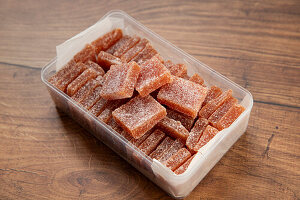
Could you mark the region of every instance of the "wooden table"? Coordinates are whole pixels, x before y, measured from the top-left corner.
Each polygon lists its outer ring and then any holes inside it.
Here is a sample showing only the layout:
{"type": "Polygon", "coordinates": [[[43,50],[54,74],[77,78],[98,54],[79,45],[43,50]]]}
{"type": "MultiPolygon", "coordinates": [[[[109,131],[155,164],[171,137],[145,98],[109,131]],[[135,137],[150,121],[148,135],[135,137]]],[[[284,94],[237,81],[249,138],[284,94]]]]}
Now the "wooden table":
{"type": "Polygon", "coordinates": [[[250,91],[254,97],[254,104],[247,132],[241,137],[187,198],[192,199],[206,198],[247,199],[265,198],[272,199],[300,199],[300,52],[300,2],[296,0],[284,1],[215,1],[187,2],[159,1],[155,2],[121,1],[90,2],[82,1],[9,1],[1,0],[0,5],[0,129],[0,199],[161,199],[169,199],[169,196],[106,146],[97,140],[67,116],[56,108],[40,79],[41,68],[57,54],[54,47],[93,24],[107,12],[113,9],[122,9],[142,23],[163,37],[250,91]]]}

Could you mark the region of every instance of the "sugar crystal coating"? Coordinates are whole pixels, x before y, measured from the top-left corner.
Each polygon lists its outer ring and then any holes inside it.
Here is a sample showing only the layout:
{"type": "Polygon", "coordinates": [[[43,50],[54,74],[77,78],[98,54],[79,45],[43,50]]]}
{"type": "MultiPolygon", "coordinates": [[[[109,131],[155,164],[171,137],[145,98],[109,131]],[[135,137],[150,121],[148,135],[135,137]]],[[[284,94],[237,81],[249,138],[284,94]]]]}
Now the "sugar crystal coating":
{"type": "Polygon", "coordinates": [[[180,149],[166,161],[165,162],[164,164],[173,171],[175,170],[187,160],[191,157],[191,153],[185,148],[182,148],[180,149]]]}
{"type": "Polygon", "coordinates": [[[95,88],[90,92],[88,96],[80,101],[80,104],[85,108],[89,110],[100,98],[101,100],[101,96],[100,93],[102,89],[102,86],[99,86],[95,88]]]}
{"type": "Polygon", "coordinates": [[[195,154],[192,156],[186,161],[178,168],[174,171],[176,175],[177,174],[178,175],[184,173],[187,169],[191,162],[195,156],[195,154]]]}
{"type": "Polygon", "coordinates": [[[199,117],[205,118],[208,119],[223,103],[228,99],[232,97],[232,91],[231,89],[226,91],[216,98],[210,101],[204,106],[203,106],[199,112],[199,117]]]}
{"type": "Polygon", "coordinates": [[[237,99],[232,97],[228,99],[210,116],[208,120],[211,125],[215,127],[216,127],[217,122],[224,116],[233,105],[238,103],[237,99]]]}
{"type": "Polygon", "coordinates": [[[92,68],[88,68],[75,79],[67,86],[67,93],[69,96],[73,96],[86,82],[92,79],[93,79],[98,76],[98,72],[96,71],[92,68]]]}
{"type": "Polygon", "coordinates": [[[212,86],[209,90],[205,99],[202,106],[204,106],[209,102],[214,99],[218,97],[222,94],[222,90],[218,87],[216,86],[212,86]]]}
{"type": "Polygon", "coordinates": [[[120,57],[135,45],[140,41],[140,37],[134,36],[135,37],[130,37],[130,39],[126,41],[124,45],[120,46],[113,54],[115,56],[120,58],[120,57]]]}
{"type": "Polygon", "coordinates": [[[97,71],[99,75],[103,76],[105,73],[105,72],[102,67],[101,67],[96,63],[92,61],[91,62],[90,60],[85,63],[85,64],[89,66],[91,68],[92,68],[97,71]]]}
{"type": "Polygon", "coordinates": [[[106,70],[106,71],[109,70],[111,65],[118,65],[122,64],[122,62],[119,58],[108,53],[103,51],[99,51],[101,52],[98,54],[97,60],[98,64],[106,70]]]}
{"type": "Polygon", "coordinates": [[[163,132],[157,129],[147,137],[145,141],[140,145],[138,147],[141,151],[147,155],[148,155],[158,146],[160,142],[164,139],[165,135],[163,132]]]}
{"type": "Polygon", "coordinates": [[[123,34],[121,29],[115,29],[110,32],[100,37],[91,43],[96,47],[96,52],[98,55],[100,51],[104,51],[111,47],[113,45],[121,38],[122,38],[123,34]]]}
{"type": "Polygon", "coordinates": [[[68,73],[69,75],[69,73],[76,64],[76,63],[73,59],[70,61],[51,77],[48,81],[53,84],[55,85],[58,82],[63,79],[64,79],[64,78],[68,73]]]}
{"type": "Polygon", "coordinates": [[[149,60],[145,62],[141,65],[141,71],[136,84],[136,89],[139,93],[141,96],[145,96],[149,94],[164,85],[171,82],[172,78],[170,73],[168,69],[163,65],[157,57],[154,57],[149,60]]]}
{"type": "Polygon", "coordinates": [[[112,116],[112,110],[108,108],[105,108],[100,114],[97,118],[101,121],[105,123],[107,123],[111,120],[112,116]]]}
{"type": "Polygon", "coordinates": [[[176,111],[171,109],[167,109],[167,115],[168,117],[177,121],[180,121],[183,126],[189,131],[190,131],[194,123],[194,119],[193,118],[176,111]]]}
{"type": "Polygon", "coordinates": [[[76,63],[80,62],[84,63],[90,60],[91,61],[95,62],[96,60],[96,51],[95,46],[88,44],[83,48],[83,49],[74,56],[74,59],[76,63]]]}
{"type": "Polygon", "coordinates": [[[196,122],[194,126],[189,134],[189,135],[186,141],[186,145],[191,152],[197,152],[194,149],[195,145],[197,144],[201,137],[208,124],[208,120],[204,118],[199,118],[196,122]]]}
{"type": "Polygon", "coordinates": [[[109,101],[101,98],[90,108],[89,112],[95,116],[98,116],[105,108],[108,102],[109,101]]]}
{"type": "Polygon", "coordinates": [[[183,140],[184,141],[186,140],[189,134],[189,132],[181,123],[181,122],[175,120],[168,117],[166,117],[164,118],[158,122],[157,127],[165,132],[165,133],[174,138],[179,138],[183,140]]]}
{"type": "Polygon", "coordinates": [[[87,66],[84,64],[82,63],[78,63],[71,68],[70,69],[68,73],[54,84],[57,88],[64,92],[66,92],[67,86],[80,75],[83,71],[87,69],[87,66]]]}
{"type": "Polygon", "coordinates": [[[209,125],[208,125],[205,130],[204,130],[202,135],[200,139],[194,147],[194,151],[199,151],[199,149],[205,145],[219,132],[218,129],[215,128],[209,125]]]}
{"type": "Polygon", "coordinates": [[[167,60],[169,61],[164,62],[164,64],[169,70],[172,75],[180,77],[184,77],[187,73],[187,69],[186,65],[182,64],[174,64],[171,60],[167,60]]]}
{"type": "Polygon", "coordinates": [[[132,135],[136,139],[143,135],[155,125],[159,121],[166,116],[166,109],[161,105],[152,97],[149,95],[145,97],[138,96],[130,100],[130,101],[118,108],[113,112],[113,116],[117,123],[126,131],[132,135]]]}
{"type": "Polygon", "coordinates": [[[151,130],[147,131],[144,135],[137,139],[133,138],[130,140],[130,144],[131,143],[135,146],[137,147],[143,143],[146,139],[148,136],[149,138],[149,135],[153,132],[152,128],[151,130]]]}
{"type": "MultiPolygon", "coordinates": [[[[191,81],[197,83],[201,85],[204,85],[204,81],[202,77],[200,77],[200,75],[196,73],[188,79],[191,81]]],[[[209,96],[209,91],[208,94],[207,96],[209,96]]]]}
{"type": "Polygon", "coordinates": [[[130,134],[123,130],[120,134],[121,135],[127,140],[129,141],[133,138],[130,134]]]}
{"type": "Polygon", "coordinates": [[[102,98],[110,100],[118,99],[122,99],[131,97],[133,95],[134,87],[137,81],[138,77],[140,73],[140,66],[138,65],[134,62],[127,63],[125,63],[121,65],[115,65],[111,67],[109,71],[105,74],[105,78],[101,93],[102,98]]]}
{"type": "Polygon", "coordinates": [[[124,131],[123,130],[115,121],[112,117],[111,117],[108,123],[107,124],[114,130],[118,133],[120,134],[124,131]]]}
{"type": "Polygon", "coordinates": [[[173,76],[173,82],[165,85],[161,88],[157,96],[158,101],[163,104],[164,104],[173,109],[184,114],[193,118],[196,118],[198,112],[205,98],[207,93],[207,89],[196,83],[177,77],[173,76]]]}
{"type": "Polygon", "coordinates": [[[162,156],[164,152],[168,150],[174,142],[174,140],[169,137],[166,137],[150,155],[150,156],[152,159],[156,159],[159,160],[161,156],[162,156]]]}
{"type": "Polygon", "coordinates": [[[169,159],[172,155],[176,153],[179,149],[184,147],[184,142],[179,139],[176,139],[169,148],[165,151],[164,152],[158,160],[163,163],[164,162],[169,159]]]}
{"type": "Polygon", "coordinates": [[[139,64],[141,64],[147,60],[150,59],[157,54],[157,52],[152,46],[150,43],[147,43],[144,49],[135,56],[132,60],[138,63],[139,64]]]}
{"type": "Polygon", "coordinates": [[[131,59],[135,57],[138,53],[142,51],[149,42],[147,39],[144,38],[142,39],[134,46],[121,56],[121,60],[125,62],[127,62],[131,61],[131,59]]]}
{"type": "Polygon", "coordinates": [[[103,77],[102,76],[98,76],[96,79],[92,79],[90,80],[75,93],[71,98],[76,101],[79,102],[81,101],[88,96],[91,91],[95,88],[99,86],[102,86],[102,81],[103,77]]]}
{"type": "Polygon", "coordinates": [[[222,130],[229,127],[242,113],[246,109],[243,106],[236,104],[234,105],[233,105],[223,117],[217,122],[216,127],[220,130],[222,130]]]}

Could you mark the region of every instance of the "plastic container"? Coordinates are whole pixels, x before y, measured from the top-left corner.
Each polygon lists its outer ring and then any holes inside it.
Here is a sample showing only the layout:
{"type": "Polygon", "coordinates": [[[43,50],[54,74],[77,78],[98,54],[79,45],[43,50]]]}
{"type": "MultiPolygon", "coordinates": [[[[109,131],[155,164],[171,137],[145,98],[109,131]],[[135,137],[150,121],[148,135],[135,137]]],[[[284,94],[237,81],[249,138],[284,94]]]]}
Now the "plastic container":
{"type": "Polygon", "coordinates": [[[56,105],[91,133],[121,156],[142,173],[159,186],[174,198],[184,198],[192,191],[219,160],[245,131],[247,127],[250,114],[253,104],[253,99],[251,93],[228,79],[194,58],[148,29],[144,26],[122,11],[111,11],[101,18],[98,23],[105,20],[122,22],[110,27],[112,29],[121,26],[125,34],[136,34],[149,40],[156,49],[165,59],[169,59],[176,63],[185,63],[188,67],[188,76],[198,72],[204,79],[207,86],[216,85],[223,89],[232,89],[234,97],[238,99],[240,104],[244,106],[245,110],[237,120],[228,128],[221,131],[199,151],[186,171],[180,175],[176,175],[170,170],[156,160],[153,160],[143,154],[134,146],[107,125],[98,120],[65,94],[51,85],[48,80],[56,71],[56,63],[57,59],[55,58],[42,69],[41,77],[56,105]]]}

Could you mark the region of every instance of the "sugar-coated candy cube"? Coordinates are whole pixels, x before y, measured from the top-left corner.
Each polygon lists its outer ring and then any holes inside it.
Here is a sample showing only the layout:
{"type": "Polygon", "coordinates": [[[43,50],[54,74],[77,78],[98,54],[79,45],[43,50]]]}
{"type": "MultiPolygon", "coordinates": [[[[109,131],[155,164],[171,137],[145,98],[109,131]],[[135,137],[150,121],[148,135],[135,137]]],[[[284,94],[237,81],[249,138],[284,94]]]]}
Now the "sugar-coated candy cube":
{"type": "Polygon", "coordinates": [[[143,143],[146,139],[148,136],[149,138],[149,135],[153,132],[152,128],[151,130],[147,131],[144,135],[137,139],[133,138],[130,140],[130,143],[137,147],[143,143]]]}
{"type": "Polygon", "coordinates": [[[216,124],[216,128],[220,130],[222,130],[229,127],[241,114],[246,109],[243,106],[236,104],[232,106],[228,111],[216,124]]]}
{"type": "Polygon", "coordinates": [[[143,143],[138,146],[138,147],[141,151],[147,155],[149,155],[160,143],[164,138],[165,137],[165,133],[157,129],[147,137],[143,143]]]}
{"type": "Polygon", "coordinates": [[[219,132],[218,129],[215,128],[209,125],[208,125],[205,130],[204,130],[202,135],[200,139],[194,147],[194,151],[199,151],[199,149],[205,145],[219,132]]]}
{"type": "Polygon", "coordinates": [[[126,41],[124,45],[120,46],[113,54],[115,56],[120,58],[120,57],[135,45],[140,41],[140,37],[134,36],[135,37],[130,37],[130,39],[126,41]]]}
{"type": "Polygon", "coordinates": [[[88,44],[83,48],[83,49],[74,56],[74,59],[76,63],[80,62],[84,63],[90,60],[91,61],[95,62],[96,60],[96,51],[95,46],[88,44]]]}
{"type": "Polygon", "coordinates": [[[123,34],[121,29],[115,29],[110,32],[100,37],[91,43],[96,47],[96,52],[98,55],[100,51],[104,51],[111,47],[113,45],[122,38],[123,34]]]}
{"type": "Polygon", "coordinates": [[[96,79],[92,79],[90,80],[75,93],[71,98],[76,101],[79,102],[81,101],[89,95],[91,91],[95,90],[93,89],[99,86],[102,86],[103,81],[103,77],[99,75],[96,79]]]}
{"type": "Polygon", "coordinates": [[[68,73],[69,75],[69,73],[76,64],[76,63],[73,58],[71,61],[70,61],[57,72],[48,80],[51,84],[55,85],[58,81],[62,80],[68,73]]]}
{"type": "Polygon", "coordinates": [[[180,149],[166,161],[165,162],[164,164],[173,171],[174,171],[187,160],[191,157],[191,153],[185,148],[182,148],[180,149]]]}
{"type": "Polygon", "coordinates": [[[180,121],[177,121],[168,117],[165,117],[157,123],[157,127],[163,131],[170,136],[174,138],[178,138],[183,140],[184,141],[186,140],[189,134],[189,131],[182,125],[180,121]]]}
{"type": "Polygon", "coordinates": [[[134,87],[137,81],[141,69],[139,65],[138,65],[134,62],[127,63],[125,63],[121,65],[115,65],[111,67],[109,71],[105,74],[105,78],[101,92],[101,94],[102,98],[110,100],[118,99],[122,99],[131,97],[133,95],[134,87]]]}
{"type": "Polygon", "coordinates": [[[166,116],[166,109],[160,104],[152,97],[149,95],[145,97],[138,96],[130,100],[130,101],[116,109],[113,113],[113,116],[116,121],[123,129],[129,133],[136,139],[137,139],[143,135],[153,127],[159,121],[166,116]]]}
{"type": "Polygon", "coordinates": [[[98,76],[98,72],[96,71],[92,68],[88,68],[75,79],[67,86],[67,93],[69,96],[73,96],[86,82],[92,79],[93,79],[98,76]]]}
{"type": "Polygon", "coordinates": [[[206,96],[207,92],[207,88],[203,87],[200,85],[182,78],[177,77],[173,76],[173,82],[165,85],[161,88],[157,96],[158,101],[177,111],[185,114],[193,118],[196,118],[198,112],[206,96]]]}
{"type": "Polygon", "coordinates": [[[194,123],[194,119],[193,118],[176,111],[171,109],[167,109],[167,115],[168,117],[177,121],[180,121],[183,126],[189,131],[190,131],[194,123]]]}
{"type": "Polygon", "coordinates": [[[150,59],[157,54],[157,51],[154,49],[150,43],[147,43],[144,49],[133,58],[134,59],[131,59],[139,64],[141,64],[147,60],[150,59]]]}
{"type": "Polygon", "coordinates": [[[103,76],[105,73],[105,72],[102,67],[101,67],[96,63],[92,61],[91,62],[90,60],[85,63],[85,64],[89,66],[91,68],[92,68],[97,71],[99,75],[103,76]]]}
{"type": "Polygon", "coordinates": [[[111,118],[107,124],[114,130],[120,134],[124,131],[123,130],[115,121],[112,117],[111,118]]]}
{"type": "Polygon", "coordinates": [[[158,146],[150,155],[150,156],[152,159],[156,159],[159,160],[160,158],[167,149],[169,149],[174,142],[174,140],[169,137],[166,137],[158,146]]]}
{"type": "Polygon", "coordinates": [[[81,63],[78,63],[72,67],[68,73],[54,84],[57,88],[64,92],[66,92],[66,89],[69,84],[80,75],[83,71],[87,69],[87,66],[85,64],[81,63]]]}
{"type": "Polygon", "coordinates": [[[191,131],[186,141],[186,145],[191,152],[197,152],[194,149],[195,145],[197,144],[201,137],[208,124],[208,120],[204,118],[199,118],[196,122],[191,131]]]}
{"type": "MultiPolygon", "coordinates": [[[[200,75],[196,73],[188,79],[191,81],[197,83],[201,85],[204,85],[204,81],[202,77],[200,77],[200,75]]],[[[208,93],[209,95],[209,92],[208,93]]]]}
{"type": "Polygon", "coordinates": [[[212,86],[209,90],[205,99],[202,105],[203,106],[204,106],[209,102],[214,99],[218,97],[222,94],[222,90],[218,87],[216,86],[212,86]]]}
{"type": "Polygon", "coordinates": [[[142,39],[134,46],[121,56],[121,60],[125,62],[128,62],[138,54],[138,53],[142,51],[149,42],[147,39],[144,38],[142,39]]]}
{"type": "Polygon", "coordinates": [[[205,118],[208,119],[223,103],[228,99],[232,97],[232,91],[231,89],[226,91],[216,98],[210,101],[204,106],[203,106],[199,112],[199,117],[205,118]]]}
{"type": "Polygon", "coordinates": [[[187,69],[186,65],[182,64],[174,64],[171,60],[167,60],[169,61],[164,62],[164,64],[169,70],[172,75],[180,77],[184,77],[187,73],[187,69]]]}
{"type": "Polygon", "coordinates": [[[177,174],[178,175],[184,173],[187,169],[191,162],[195,156],[197,154],[195,154],[192,156],[186,161],[178,168],[174,171],[176,175],[177,174]]]}
{"type": "Polygon", "coordinates": [[[100,99],[101,99],[101,97],[100,93],[102,89],[102,86],[97,86],[99,87],[94,88],[88,95],[87,97],[83,99],[79,102],[82,106],[88,110],[100,99]]]}
{"type": "Polygon", "coordinates": [[[123,62],[119,58],[106,52],[102,51],[100,51],[100,53],[98,55],[97,60],[98,64],[106,70],[106,71],[109,70],[111,65],[119,65],[123,62]]]}
{"type": "Polygon", "coordinates": [[[164,85],[171,82],[172,81],[172,77],[169,71],[160,61],[157,57],[154,57],[149,60],[141,64],[141,70],[136,85],[136,89],[139,93],[143,97],[147,95],[164,85]]]}
{"type": "Polygon", "coordinates": [[[123,130],[120,134],[121,135],[127,140],[130,141],[133,137],[127,132],[123,130]]]}
{"type": "Polygon", "coordinates": [[[97,118],[101,121],[105,123],[107,123],[111,120],[112,116],[112,110],[108,108],[105,108],[100,114],[97,118]]]}
{"type": "Polygon", "coordinates": [[[102,98],[100,98],[89,110],[89,111],[92,115],[97,116],[104,110],[108,102],[109,101],[102,98]]]}
{"type": "Polygon", "coordinates": [[[228,99],[210,116],[208,120],[211,125],[215,127],[216,127],[217,122],[224,116],[233,105],[238,103],[237,99],[233,97],[232,97],[228,99]]]}
{"type": "Polygon", "coordinates": [[[169,148],[165,151],[164,152],[158,160],[163,163],[167,160],[181,148],[185,147],[184,146],[184,142],[182,140],[178,139],[176,139],[169,148]]]}

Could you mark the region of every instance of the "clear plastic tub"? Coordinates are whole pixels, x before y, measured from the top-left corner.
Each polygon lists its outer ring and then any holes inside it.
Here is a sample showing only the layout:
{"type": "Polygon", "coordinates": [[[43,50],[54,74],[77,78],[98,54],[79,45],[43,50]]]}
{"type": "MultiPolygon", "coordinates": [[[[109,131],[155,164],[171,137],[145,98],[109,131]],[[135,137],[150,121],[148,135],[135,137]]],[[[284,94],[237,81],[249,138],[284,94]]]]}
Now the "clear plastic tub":
{"type": "Polygon", "coordinates": [[[143,154],[134,146],[108,126],[97,119],[65,94],[48,82],[48,79],[57,71],[57,58],[55,58],[42,69],[41,76],[42,80],[45,84],[52,98],[56,105],[91,133],[121,156],[142,173],[159,186],[174,198],[184,198],[192,191],[219,160],[245,131],[247,127],[250,114],[253,104],[253,99],[251,93],[228,79],[194,58],[148,29],[144,26],[122,11],[111,11],[102,18],[97,23],[106,20],[113,22],[118,21],[119,22],[110,27],[111,30],[118,27],[123,29],[125,34],[135,34],[147,38],[164,58],[179,63],[185,63],[188,67],[188,76],[198,72],[204,79],[207,86],[216,85],[223,89],[232,89],[234,97],[238,99],[240,104],[244,106],[245,110],[237,120],[228,128],[221,131],[200,150],[195,157],[186,171],[180,175],[176,175],[170,170],[156,160],[153,160],[143,154]]]}

